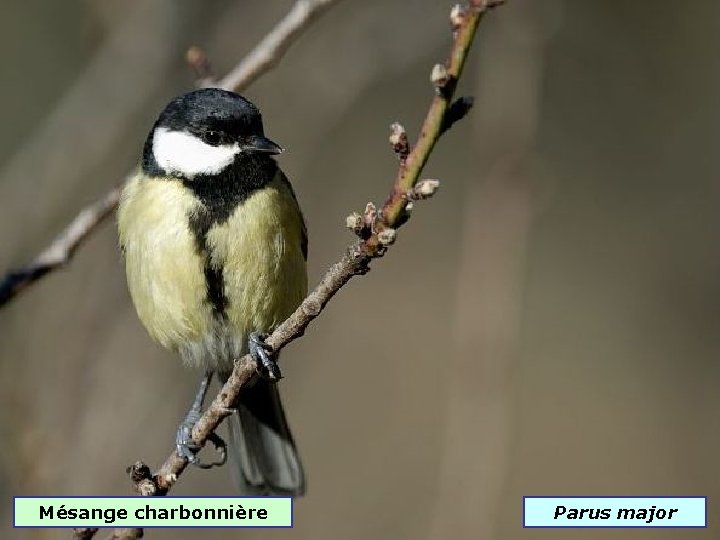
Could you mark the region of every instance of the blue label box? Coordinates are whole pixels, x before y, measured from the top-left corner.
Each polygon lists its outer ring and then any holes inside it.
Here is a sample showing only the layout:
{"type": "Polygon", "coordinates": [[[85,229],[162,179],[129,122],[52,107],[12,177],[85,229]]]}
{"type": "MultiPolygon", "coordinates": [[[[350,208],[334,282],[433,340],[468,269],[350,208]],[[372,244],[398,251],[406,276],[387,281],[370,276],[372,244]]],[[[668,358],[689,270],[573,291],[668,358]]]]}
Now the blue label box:
{"type": "Polygon", "coordinates": [[[525,496],[523,500],[523,527],[531,528],[707,528],[707,497],[699,496],[678,497],[662,496],[620,496],[616,497],[602,496],[525,496]]]}

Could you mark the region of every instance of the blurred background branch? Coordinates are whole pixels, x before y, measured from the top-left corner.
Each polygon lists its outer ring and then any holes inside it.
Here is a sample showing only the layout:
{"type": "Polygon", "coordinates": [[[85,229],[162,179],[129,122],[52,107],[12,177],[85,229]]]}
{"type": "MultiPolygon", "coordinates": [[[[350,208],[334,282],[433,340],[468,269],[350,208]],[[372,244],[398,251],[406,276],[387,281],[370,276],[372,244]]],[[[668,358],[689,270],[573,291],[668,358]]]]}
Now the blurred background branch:
{"type": "MultiPolygon", "coordinates": [[[[238,92],[242,91],[264,73],[276,66],[289,47],[309,25],[315,19],[340,0],[297,0],[290,10],[240,63],[218,82],[213,81],[210,77],[208,60],[202,51],[197,48],[191,48],[188,52],[187,61],[204,86],[214,86],[238,92]]],[[[116,208],[122,187],[115,187],[99,200],[83,209],[63,231],[29,265],[7,272],[0,282],[0,308],[25,289],[52,271],[61,268],[69,263],[75,251],[86,239],[116,208]]]]}
{"type": "Polygon", "coordinates": [[[288,48],[308,25],[339,0],[298,0],[287,14],[271,32],[267,34],[255,48],[234,68],[223,78],[219,82],[220,87],[237,92],[241,92],[256,80],[261,75],[278,64],[288,48]]]}
{"type": "Polygon", "coordinates": [[[118,204],[122,187],[116,187],[107,193],[103,198],[81,210],[75,218],[32,263],[19,269],[8,272],[0,282],[0,308],[24,289],[54,270],[62,267],[69,263],[75,251],[103,220],[112,214],[118,204]]]}

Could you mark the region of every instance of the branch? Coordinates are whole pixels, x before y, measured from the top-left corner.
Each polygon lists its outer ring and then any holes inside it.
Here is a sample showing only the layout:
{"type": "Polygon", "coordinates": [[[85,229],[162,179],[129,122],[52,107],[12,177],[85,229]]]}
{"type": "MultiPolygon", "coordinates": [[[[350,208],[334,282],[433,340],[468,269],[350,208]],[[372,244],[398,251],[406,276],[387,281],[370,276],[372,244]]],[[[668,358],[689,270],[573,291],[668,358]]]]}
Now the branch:
{"type": "MultiPolygon", "coordinates": [[[[435,192],[439,184],[436,180],[419,180],[423,168],[442,133],[449,127],[447,114],[453,115],[452,121],[458,121],[462,115],[452,111],[452,97],[481,18],[489,9],[501,4],[504,0],[472,0],[469,6],[463,8],[456,6],[451,13],[454,35],[454,40],[442,80],[432,77],[436,92],[414,147],[411,151],[402,126],[393,123],[390,141],[400,160],[398,173],[389,196],[379,213],[371,202],[362,215],[356,213],[348,217],[347,224],[360,238],[346,250],[342,258],[330,268],[317,286],[305,299],[295,312],[271,333],[266,342],[274,351],[278,351],[303,334],[306,328],[321,312],[327,303],[353,276],[367,274],[371,260],[382,256],[395,239],[397,229],[407,221],[413,201],[427,198],[435,192]]],[[[192,440],[199,446],[203,446],[225,417],[231,415],[240,396],[256,374],[256,364],[249,354],[236,361],[231,375],[193,429],[192,440]]],[[[165,461],[154,476],[148,466],[138,461],[129,471],[137,492],[143,495],[165,495],[173,486],[189,463],[174,451],[165,461]]]]}
{"type": "Polygon", "coordinates": [[[220,87],[237,92],[241,92],[261,75],[278,64],[290,46],[307,26],[339,0],[298,0],[287,14],[263,40],[232,70],[219,83],[220,87]]]}
{"type": "Polygon", "coordinates": [[[110,191],[101,199],[83,209],[43,252],[39,254],[33,262],[22,268],[8,272],[0,282],[0,307],[23,290],[52,271],[67,265],[76,250],[107,216],[112,214],[119,201],[122,185],[110,191]]]}
{"type": "MultiPolygon", "coordinates": [[[[193,47],[187,52],[187,60],[197,77],[199,86],[214,86],[238,92],[245,88],[262,75],[277,65],[289,47],[310,24],[314,20],[340,0],[297,0],[288,13],[238,65],[219,81],[215,81],[210,75],[210,69],[208,59],[200,49],[193,47]]],[[[123,186],[119,186],[110,191],[102,198],[82,210],[74,219],[33,262],[25,266],[8,272],[0,281],[0,309],[24,290],[51,272],[67,265],[78,248],[116,208],[123,186]]]]}
{"type": "Polygon", "coordinates": [[[107,537],[107,540],[134,540],[143,537],[143,529],[135,528],[119,528],[115,529],[111,535],[107,537]]]}
{"type": "Polygon", "coordinates": [[[73,533],[73,540],[90,540],[95,535],[99,528],[74,528],[73,533]]]}
{"type": "MultiPolygon", "coordinates": [[[[107,540],[134,540],[143,537],[143,530],[136,528],[116,528],[110,536],[107,537],[107,540]]],[[[73,540],[91,540],[98,531],[98,528],[75,528],[73,531],[73,540]]]]}

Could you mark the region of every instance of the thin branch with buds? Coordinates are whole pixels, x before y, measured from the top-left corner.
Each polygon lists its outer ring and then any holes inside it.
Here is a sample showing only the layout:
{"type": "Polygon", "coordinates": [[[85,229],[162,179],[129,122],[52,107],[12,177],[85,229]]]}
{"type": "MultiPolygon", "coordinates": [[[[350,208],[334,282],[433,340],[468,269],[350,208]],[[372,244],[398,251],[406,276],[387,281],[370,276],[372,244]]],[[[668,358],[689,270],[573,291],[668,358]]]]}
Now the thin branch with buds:
{"type": "MultiPolygon", "coordinates": [[[[467,113],[471,101],[465,97],[453,102],[455,90],[480,21],[489,9],[502,4],[504,0],[471,0],[467,6],[455,6],[451,13],[454,39],[447,64],[433,69],[431,79],[435,89],[435,95],[425,118],[415,145],[411,148],[404,129],[397,123],[391,126],[390,144],[400,159],[397,176],[387,199],[379,212],[374,204],[368,203],[363,214],[354,213],[347,217],[347,225],[359,238],[348,248],[342,258],[330,268],[320,282],[291,316],[276,328],[265,342],[275,353],[302,335],[307,327],[321,312],[329,300],[353,277],[367,273],[372,260],[384,255],[397,236],[397,230],[408,220],[413,203],[431,197],[439,187],[439,181],[430,179],[420,180],[421,173],[436,143],[444,132],[467,113]]],[[[193,443],[200,447],[204,446],[224,418],[232,414],[240,396],[257,374],[256,363],[249,354],[236,361],[232,374],[194,427],[192,433],[193,443]]],[[[153,476],[149,467],[142,462],[138,462],[128,469],[137,493],[148,496],[166,495],[189,464],[185,458],[173,452],[153,476]]]]}
{"type": "MultiPolygon", "coordinates": [[[[247,87],[259,77],[277,65],[288,49],[309,26],[316,19],[340,0],[297,0],[288,13],[243,60],[224,77],[217,82],[212,76],[209,62],[203,52],[197,47],[192,47],[187,54],[187,60],[197,77],[199,86],[214,86],[238,92],[247,87]]],[[[0,308],[23,291],[53,271],[66,266],[71,260],[75,252],[108,216],[112,215],[119,201],[122,185],[109,192],[99,200],[84,208],[73,220],[34,261],[23,267],[9,271],[0,280],[0,308]]]]}

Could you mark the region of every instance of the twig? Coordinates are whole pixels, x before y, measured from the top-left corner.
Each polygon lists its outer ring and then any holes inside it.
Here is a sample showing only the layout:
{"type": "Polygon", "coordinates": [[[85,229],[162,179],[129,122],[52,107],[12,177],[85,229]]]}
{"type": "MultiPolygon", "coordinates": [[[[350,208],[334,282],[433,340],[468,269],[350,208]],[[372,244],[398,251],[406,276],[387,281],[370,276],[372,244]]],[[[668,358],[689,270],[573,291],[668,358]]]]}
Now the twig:
{"type": "MultiPolygon", "coordinates": [[[[430,197],[439,186],[436,180],[419,180],[421,172],[434,146],[444,130],[446,116],[469,49],[482,16],[489,9],[501,4],[503,0],[474,0],[459,16],[453,8],[454,39],[446,69],[448,77],[442,86],[435,85],[437,90],[414,147],[406,156],[405,165],[400,167],[391,192],[381,211],[377,212],[374,205],[369,203],[363,216],[357,213],[348,217],[348,225],[360,236],[359,240],[349,247],[343,257],[328,270],[317,287],[312,291],[293,314],[272,332],[265,342],[276,352],[303,334],[305,329],[321,312],[326,304],[352,277],[368,273],[370,260],[383,255],[395,238],[395,231],[408,219],[409,207],[413,201],[430,197]]],[[[193,442],[202,447],[224,418],[230,415],[241,394],[256,374],[256,365],[249,354],[237,361],[230,377],[194,427],[192,433],[193,442]]],[[[146,495],[165,495],[173,486],[189,463],[174,451],[153,476],[146,465],[139,461],[130,470],[137,492],[146,495]]]]}
{"type": "Polygon", "coordinates": [[[212,67],[209,59],[205,52],[198,46],[191,46],[186,53],[186,62],[195,75],[196,81],[196,86],[201,87],[212,86],[215,82],[212,67]]]}
{"type": "Polygon", "coordinates": [[[73,220],[32,263],[22,268],[8,272],[0,282],[0,306],[6,303],[17,294],[50,272],[66,265],[72,257],[75,251],[96,227],[113,212],[119,200],[122,186],[114,188],[101,199],[82,210],[73,220]]]}
{"type": "Polygon", "coordinates": [[[115,529],[111,535],[107,537],[107,540],[134,540],[143,537],[143,529],[137,528],[119,528],[115,529]]]}
{"type": "Polygon", "coordinates": [[[287,14],[276,26],[245,58],[218,83],[220,87],[238,92],[242,91],[264,73],[279,63],[286,51],[308,25],[339,0],[298,0],[287,14]]]}
{"type": "MultiPolygon", "coordinates": [[[[239,91],[245,88],[260,76],[275,67],[290,46],[309,25],[314,20],[339,0],[297,0],[288,13],[270,32],[229,74],[218,82],[212,78],[208,59],[199,48],[193,47],[187,52],[187,60],[197,77],[199,86],[217,86],[228,90],[239,91]]],[[[68,264],[76,250],[86,239],[116,208],[122,186],[115,188],[99,200],[82,210],[75,218],[31,264],[8,272],[0,281],[0,308],[24,290],[51,272],[68,264]]]]}
{"type": "Polygon", "coordinates": [[[73,531],[73,540],[90,540],[95,534],[98,530],[98,528],[75,528],[73,531]]]}

